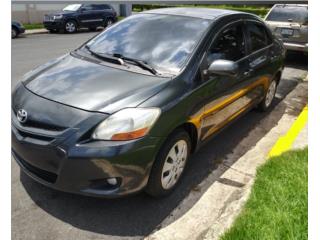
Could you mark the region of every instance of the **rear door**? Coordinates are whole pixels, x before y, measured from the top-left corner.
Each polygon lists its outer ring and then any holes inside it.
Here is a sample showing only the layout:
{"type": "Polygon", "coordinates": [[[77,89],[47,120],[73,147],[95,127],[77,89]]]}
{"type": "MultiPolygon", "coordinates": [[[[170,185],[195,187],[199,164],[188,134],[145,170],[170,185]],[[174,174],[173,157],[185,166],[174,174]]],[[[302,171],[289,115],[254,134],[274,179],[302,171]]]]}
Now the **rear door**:
{"type": "Polygon", "coordinates": [[[108,14],[107,10],[107,6],[109,5],[103,4],[92,4],[93,9],[95,13],[95,17],[96,21],[94,23],[98,26],[103,26],[104,21],[105,23],[106,15],[108,14]]]}
{"type": "Polygon", "coordinates": [[[93,26],[98,25],[98,22],[101,21],[101,18],[100,18],[98,13],[97,12],[94,8],[93,4],[83,4],[83,5],[81,8],[81,9],[79,17],[79,21],[82,27],[89,27],[93,26]]]}
{"type": "Polygon", "coordinates": [[[249,77],[250,77],[249,81],[253,84],[255,84],[257,89],[260,93],[260,98],[264,97],[264,93],[268,86],[274,72],[274,66],[273,61],[275,52],[273,54],[272,46],[273,42],[271,37],[264,24],[260,22],[252,20],[247,20],[245,23],[245,27],[246,39],[248,39],[249,61],[249,77]]]}

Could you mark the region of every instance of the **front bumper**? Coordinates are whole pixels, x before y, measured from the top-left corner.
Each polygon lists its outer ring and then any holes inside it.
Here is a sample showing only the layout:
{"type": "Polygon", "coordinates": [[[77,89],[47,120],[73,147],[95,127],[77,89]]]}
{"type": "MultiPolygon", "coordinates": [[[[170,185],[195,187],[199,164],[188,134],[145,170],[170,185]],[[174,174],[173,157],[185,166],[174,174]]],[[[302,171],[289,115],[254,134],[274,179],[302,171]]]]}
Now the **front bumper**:
{"type": "Polygon", "coordinates": [[[73,193],[93,196],[114,197],[125,195],[139,191],[143,189],[147,183],[150,170],[159,146],[162,140],[161,138],[148,137],[132,141],[122,142],[99,141],[82,144],[77,144],[69,148],[58,146],[43,146],[29,140],[19,134],[19,130],[12,126],[12,153],[15,159],[25,173],[35,180],[49,187],[59,190],[73,193]],[[107,183],[107,178],[116,178],[117,182],[114,186],[107,183]]]}
{"type": "Polygon", "coordinates": [[[43,21],[43,24],[46,29],[51,30],[56,30],[64,28],[64,23],[61,19],[61,21],[43,21]]]}
{"type": "Polygon", "coordinates": [[[298,43],[294,43],[284,42],[284,46],[287,50],[296,51],[304,52],[308,52],[308,43],[304,44],[298,43]]]}
{"type": "Polygon", "coordinates": [[[51,101],[33,94],[22,85],[19,85],[13,94],[12,103],[12,154],[23,171],[37,181],[45,185],[58,190],[92,196],[115,197],[125,195],[136,192],[144,188],[147,183],[151,167],[164,138],[148,136],[139,139],[128,141],[96,141],[88,140],[94,127],[106,118],[106,114],[88,112],[51,101]],[[19,122],[16,116],[19,109],[24,109],[28,114],[28,120],[24,123],[19,122]],[[108,178],[116,178],[117,183],[112,185],[107,182],[108,178]]]}
{"type": "Polygon", "coordinates": [[[20,35],[21,34],[25,33],[25,28],[24,27],[20,27],[19,30],[20,35]]]}

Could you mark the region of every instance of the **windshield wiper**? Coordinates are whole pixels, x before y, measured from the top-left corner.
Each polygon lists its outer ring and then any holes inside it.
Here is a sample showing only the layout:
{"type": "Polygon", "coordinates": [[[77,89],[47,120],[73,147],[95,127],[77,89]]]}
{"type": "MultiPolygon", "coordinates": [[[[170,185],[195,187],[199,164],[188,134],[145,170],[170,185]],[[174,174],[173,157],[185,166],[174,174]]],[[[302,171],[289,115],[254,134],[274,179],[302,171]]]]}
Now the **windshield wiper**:
{"type": "Polygon", "coordinates": [[[124,61],[121,58],[105,54],[94,52],[96,51],[92,51],[88,45],[85,45],[85,48],[94,56],[103,60],[112,62],[117,64],[124,65],[124,61]]]}
{"type": "Polygon", "coordinates": [[[158,71],[146,62],[142,60],[132,58],[123,56],[124,55],[117,53],[113,53],[115,54],[111,55],[115,57],[123,60],[132,62],[144,69],[147,70],[153,74],[156,75],[158,74],[158,71]]]}

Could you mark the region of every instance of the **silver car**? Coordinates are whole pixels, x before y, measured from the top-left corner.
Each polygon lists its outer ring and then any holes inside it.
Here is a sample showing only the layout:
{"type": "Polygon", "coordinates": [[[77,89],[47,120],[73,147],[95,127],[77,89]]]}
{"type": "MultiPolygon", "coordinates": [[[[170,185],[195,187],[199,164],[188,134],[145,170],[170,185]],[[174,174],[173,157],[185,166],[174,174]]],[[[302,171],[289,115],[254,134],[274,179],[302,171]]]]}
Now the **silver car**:
{"type": "Polygon", "coordinates": [[[285,48],[288,50],[298,51],[308,53],[308,5],[298,4],[275,4],[271,9],[266,16],[265,19],[266,22],[275,36],[283,41],[285,48]]]}

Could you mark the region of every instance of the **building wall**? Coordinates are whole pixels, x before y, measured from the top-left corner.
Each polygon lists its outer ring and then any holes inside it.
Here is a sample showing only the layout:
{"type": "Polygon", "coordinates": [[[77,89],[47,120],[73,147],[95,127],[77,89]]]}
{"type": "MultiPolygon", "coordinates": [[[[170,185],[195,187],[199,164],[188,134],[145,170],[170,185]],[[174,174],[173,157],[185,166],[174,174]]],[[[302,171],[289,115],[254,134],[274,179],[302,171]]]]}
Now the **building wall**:
{"type": "MultiPolygon", "coordinates": [[[[44,14],[61,10],[68,4],[12,4],[11,6],[12,20],[18,21],[24,23],[42,23],[44,14]]],[[[120,15],[120,5],[118,4],[111,4],[114,8],[117,13],[117,15],[120,15]]]]}

